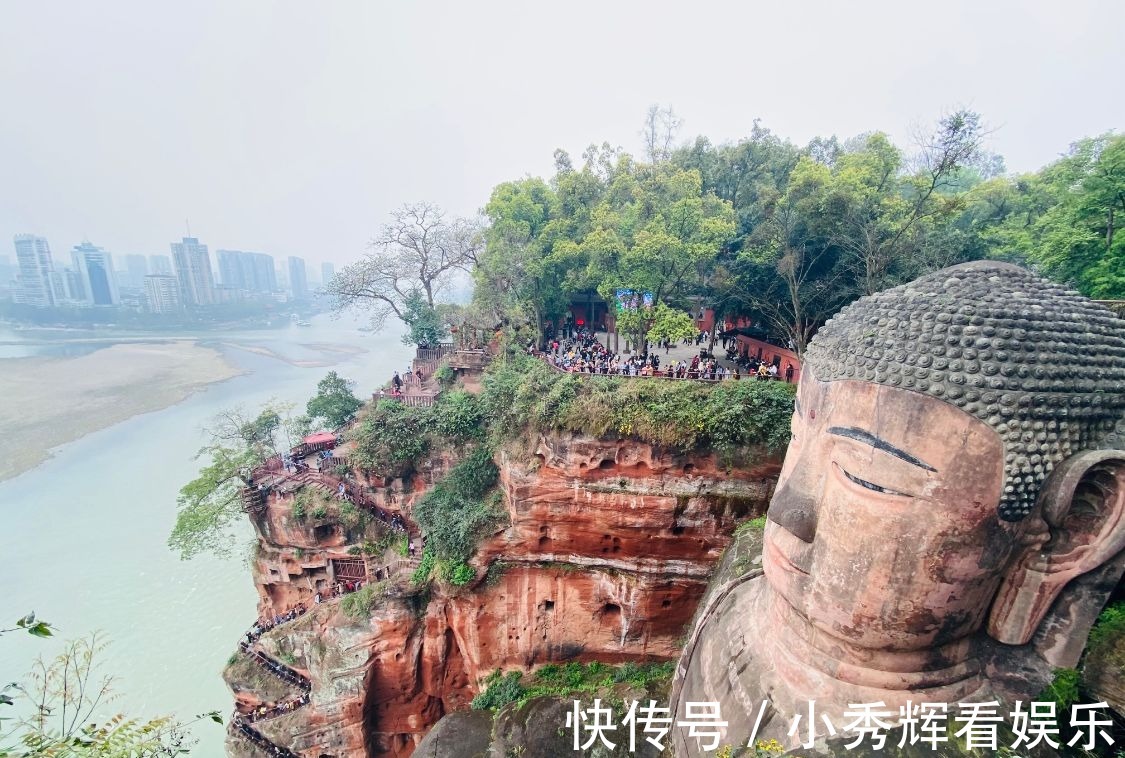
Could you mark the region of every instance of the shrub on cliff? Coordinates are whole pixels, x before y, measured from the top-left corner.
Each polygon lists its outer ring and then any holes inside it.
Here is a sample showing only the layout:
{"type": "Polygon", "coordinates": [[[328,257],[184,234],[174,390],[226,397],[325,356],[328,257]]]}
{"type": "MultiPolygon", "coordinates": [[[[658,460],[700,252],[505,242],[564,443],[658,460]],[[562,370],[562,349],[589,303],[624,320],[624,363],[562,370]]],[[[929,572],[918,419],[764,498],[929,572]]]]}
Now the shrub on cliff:
{"type": "Polygon", "coordinates": [[[492,458],[491,450],[482,445],[474,449],[428,492],[420,500],[411,514],[426,536],[426,551],[440,561],[454,563],[467,561],[472,557],[480,537],[503,520],[504,512],[489,494],[498,481],[499,472],[492,458]]]}
{"type": "Polygon", "coordinates": [[[483,438],[485,426],[481,403],[475,395],[464,391],[454,391],[441,394],[434,405],[428,408],[408,406],[394,400],[384,400],[363,414],[359,423],[347,435],[357,444],[350,457],[360,468],[386,476],[406,476],[420,458],[433,450],[457,445],[483,438]]]}
{"type": "Polygon", "coordinates": [[[350,457],[361,469],[372,471],[384,476],[401,476],[410,468],[411,464],[425,454],[429,447],[429,439],[426,433],[427,416],[418,409],[406,406],[397,401],[383,400],[365,414],[360,424],[351,430],[347,436],[356,443],[350,457]]]}
{"type": "Polygon", "coordinates": [[[566,431],[600,436],[618,435],[681,451],[710,448],[723,455],[759,445],[771,450],[781,450],[788,444],[795,386],[782,382],[726,381],[717,384],[561,373],[526,355],[513,355],[494,363],[485,374],[481,402],[493,434],[500,441],[529,432],[566,431]]]}
{"type": "Polygon", "coordinates": [[[650,663],[627,663],[616,668],[594,660],[589,663],[545,664],[525,679],[517,670],[503,676],[498,669],[485,679],[486,689],[472,700],[471,708],[478,710],[497,710],[513,702],[523,705],[535,697],[551,696],[564,699],[579,698],[586,694],[602,691],[623,683],[638,687],[665,687],[670,683],[674,669],[674,662],[650,663]]]}
{"type": "Polygon", "coordinates": [[[434,431],[444,439],[460,444],[472,439],[482,438],[484,430],[481,404],[477,396],[465,391],[459,390],[443,393],[429,410],[428,415],[434,431]]]}
{"type": "Polygon", "coordinates": [[[360,589],[344,596],[340,602],[341,611],[350,618],[358,620],[365,620],[369,618],[376,601],[382,590],[382,584],[368,584],[360,589]]]}

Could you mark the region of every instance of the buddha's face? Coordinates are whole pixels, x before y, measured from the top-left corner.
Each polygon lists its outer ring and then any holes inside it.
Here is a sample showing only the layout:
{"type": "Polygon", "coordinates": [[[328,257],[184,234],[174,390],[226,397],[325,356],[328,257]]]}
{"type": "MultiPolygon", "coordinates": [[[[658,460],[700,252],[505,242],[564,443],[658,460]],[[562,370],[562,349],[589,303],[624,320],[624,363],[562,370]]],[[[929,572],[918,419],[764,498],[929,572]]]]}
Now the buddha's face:
{"type": "Polygon", "coordinates": [[[771,587],[818,629],[863,649],[918,650],[961,638],[979,629],[1013,553],[1011,527],[998,520],[997,509],[1003,478],[1003,447],[998,435],[987,425],[946,402],[917,393],[861,381],[818,382],[807,368],[802,374],[792,425],[793,436],[769,514],[765,538],[765,575],[771,587]]]}

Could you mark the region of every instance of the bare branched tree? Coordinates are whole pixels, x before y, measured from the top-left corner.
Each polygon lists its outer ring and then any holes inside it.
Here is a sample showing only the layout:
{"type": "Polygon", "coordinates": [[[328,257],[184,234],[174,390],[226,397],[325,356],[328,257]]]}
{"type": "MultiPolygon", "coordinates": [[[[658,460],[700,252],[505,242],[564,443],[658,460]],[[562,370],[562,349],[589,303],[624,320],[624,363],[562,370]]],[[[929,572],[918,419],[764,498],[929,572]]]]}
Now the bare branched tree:
{"type": "MultiPolygon", "coordinates": [[[[846,251],[849,268],[862,284],[863,294],[872,294],[892,283],[891,269],[903,263],[910,243],[919,232],[920,222],[954,206],[941,202],[941,192],[951,186],[959,169],[972,165],[978,160],[985,131],[978,113],[960,110],[942,118],[934,131],[916,136],[920,152],[915,160],[916,174],[898,181],[892,171],[881,174],[873,193],[864,201],[848,209],[846,231],[834,240],[846,251]]],[[[880,165],[897,170],[895,161],[885,160],[880,165]]]]}
{"type": "Polygon", "coordinates": [[[655,104],[650,106],[646,114],[644,127],[641,133],[649,162],[654,164],[668,160],[672,153],[675,137],[682,125],[682,121],[676,115],[671,106],[663,108],[655,104]]]}
{"type": "Polygon", "coordinates": [[[381,327],[392,314],[405,322],[407,303],[412,297],[419,297],[432,308],[449,284],[453,273],[470,270],[484,244],[480,224],[473,220],[459,218],[447,220],[439,206],[424,202],[405,205],[391,214],[393,220],[384,226],[370,244],[369,251],[362,260],[343,269],[330,284],[328,292],[336,298],[338,309],[363,308],[370,313],[373,326],[381,327]]]}

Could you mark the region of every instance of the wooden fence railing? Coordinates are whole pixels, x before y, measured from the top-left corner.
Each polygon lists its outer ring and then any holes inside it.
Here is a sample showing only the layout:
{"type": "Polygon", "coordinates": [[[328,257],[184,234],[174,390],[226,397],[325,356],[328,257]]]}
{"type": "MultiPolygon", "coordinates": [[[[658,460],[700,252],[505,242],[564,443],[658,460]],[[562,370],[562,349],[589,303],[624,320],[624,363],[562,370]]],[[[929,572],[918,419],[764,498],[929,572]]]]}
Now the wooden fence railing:
{"type": "Polygon", "coordinates": [[[450,343],[440,343],[437,347],[429,348],[416,348],[415,361],[426,361],[437,360],[446,355],[454,350],[454,345],[451,341],[450,343]]]}

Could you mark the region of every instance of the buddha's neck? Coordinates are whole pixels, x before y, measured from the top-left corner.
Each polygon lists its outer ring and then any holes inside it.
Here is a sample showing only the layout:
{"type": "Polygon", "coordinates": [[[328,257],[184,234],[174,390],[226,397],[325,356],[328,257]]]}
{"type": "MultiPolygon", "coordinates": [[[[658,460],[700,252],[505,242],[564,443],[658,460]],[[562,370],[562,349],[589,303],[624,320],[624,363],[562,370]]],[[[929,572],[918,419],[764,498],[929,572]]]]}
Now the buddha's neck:
{"type": "Polygon", "coordinates": [[[845,686],[885,692],[883,699],[889,706],[895,701],[930,699],[941,702],[954,702],[980,689],[984,683],[979,662],[973,655],[971,638],[920,651],[881,651],[857,647],[814,626],[776,593],[770,592],[772,596],[769,608],[770,627],[777,654],[787,664],[776,666],[778,674],[793,690],[800,692],[827,677],[845,686]]]}

